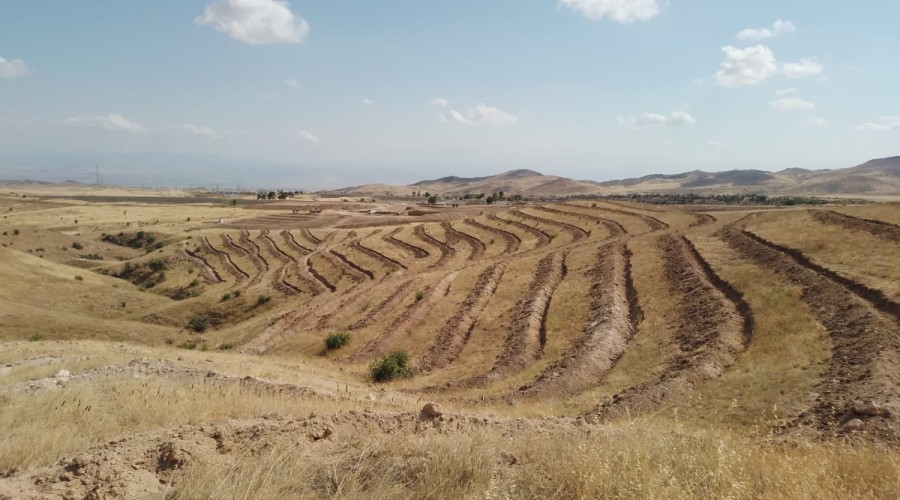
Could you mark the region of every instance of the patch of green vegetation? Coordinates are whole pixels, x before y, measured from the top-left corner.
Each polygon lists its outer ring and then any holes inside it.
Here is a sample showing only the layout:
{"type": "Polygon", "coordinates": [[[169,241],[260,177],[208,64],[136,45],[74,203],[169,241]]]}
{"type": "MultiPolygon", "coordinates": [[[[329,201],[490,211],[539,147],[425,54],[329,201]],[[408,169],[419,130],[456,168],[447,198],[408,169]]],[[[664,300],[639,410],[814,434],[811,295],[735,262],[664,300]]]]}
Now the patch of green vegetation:
{"type": "Polygon", "coordinates": [[[409,356],[406,351],[398,350],[390,353],[375,361],[370,368],[371,377],[376,382],[384,382],[399,378],[408,377],[412,375],[412,369],[409,365],[409,356]]]}
{"type": "Polygon", "coordinates": [[[351,338],[351,334],[348,332],[338,332],[330,335],[326,337],[325,342],[326,349],[331,350],[339,349],[350,342],[351,338]]]}
{"type": "Polygon", "coordinates": [[[197,333],[205,332],[210,325],[211,320],[209,316],[205,314],[197,314],[190,318],[187,325],[189,329],[197,333]]]}

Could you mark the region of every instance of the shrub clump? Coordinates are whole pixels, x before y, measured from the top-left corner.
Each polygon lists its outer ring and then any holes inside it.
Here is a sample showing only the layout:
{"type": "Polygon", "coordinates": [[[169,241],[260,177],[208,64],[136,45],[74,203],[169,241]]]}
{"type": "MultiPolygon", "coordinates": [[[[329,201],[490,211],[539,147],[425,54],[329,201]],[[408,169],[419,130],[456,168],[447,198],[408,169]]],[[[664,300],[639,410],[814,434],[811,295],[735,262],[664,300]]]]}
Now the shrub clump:
{"type": "Polygon", "coordinates": [[[384,382],[399,378],[408,377],[412,375],[412,369],[409,365],[409,356],[406,351],[398,350],[390,353],[377,360],[371,365],[370,370],[372,378],[375,382],[384,382]]]}
{"type": "Polygon", "coordinates": [[[210,319],[208,315],[202,314],[192,316],[188,322],[188,328],[197,333],[201,333],[205,331],[208,327],[210,323],[210,319]]]}
{"type": "Polygon", "coordinates": [[[333,350],[338,349],[349,343],[351,339],[351,334],[348,332],[340,332],[329,335],[325,340],[325,345],[328,350],[333,350]]]}
{"type": "Polygon", "coordinates": [[[256,304],[257,306],[261,306],[266,304],[271,301],[271,297],[267,295],[259,295],[256,304]]]}

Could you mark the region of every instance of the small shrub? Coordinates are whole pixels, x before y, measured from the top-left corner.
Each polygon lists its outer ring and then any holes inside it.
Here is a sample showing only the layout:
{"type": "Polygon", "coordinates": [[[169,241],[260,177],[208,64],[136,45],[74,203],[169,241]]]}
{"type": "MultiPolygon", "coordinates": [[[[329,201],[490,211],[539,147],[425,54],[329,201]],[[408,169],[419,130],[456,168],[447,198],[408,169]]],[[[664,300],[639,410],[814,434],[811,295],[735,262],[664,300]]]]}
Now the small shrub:
{"type": "Polygon", "coordinates": [[[77,281],[83,281],[83,277],[79,275],[77,275],[73,278],[77,281]]]}
{"type": "Polygon", "coordinates": [[[241,296],[241,292],[242,291],[238,290],[234,292],[233,296],[236,298],[240,297],[241,296]]]}
{"type": "Polygon", "coordinates": [[[218,346],[218,350],[229,350],[233,348],[235,346],[231,343],[223,343],[218,346]]]}
{"type": "Polygon", "coordinates": [[[202,314],[192,316],[188,322],[188,328],[197,333],[201,333],[205,331],[209,326],[210,320],[209,316],[202,314]]]}
{"type": "Polygon", "coordinates": [[[194,287],[198,285],[200,283],[198,279],[195,279],[191,281],[191,283],[187,286],[192,287],[194,287]]]}
{"type": "Polygon", "coordinates": [[[154,272],[158,272],[166,269],[166,262],[161,259],[154,259],[149,261],[148,265],[150,269],[154,272]]]}
{"type": "Polygon", "coordinates": [[[374,362],[370,367],[370,371],[372,378],[375,382],[383,382],[403,377],[407,377],[412,375],[412,370],[409,364],[409,357],[407,351],[393,351],[374,362]]]}
{"type": "Polygon", "coordinates": [[[257,300],[256,305],[259,306],[265,305],[271,301],[271,297],[267,295],[260,295],[257,300]]]}
{"type": "Polygon", "coordinates": [[[17,236],[18,235],[20,234],[20,230],[18,229],[14,229],[13,232],[13,234],[17,236]]]}
{"type": "Polygon", "coordinates": [[[43,340],[43,335],[39,334],[34,334],[30,336],[26,339],[30,342],[35,342],[43,340]]]}
{"type": "Polygon", "coordinates": [[[81,250],[84,248],[82,244],[79,242],[73,242],[71,246],[73,248],[77,250],[81,250]]]}
{"type": "Polygon", "coordinates": [[[424,292],[420,291],[417,291],[415,294],[415,301],[418,302],[424,299],[424,292]]]}
{"type": "Polygon", "coordinates": [[[351,334],[348,332],[340,332],[329,335],[325,340],[325,345],[328,350],[333,350],[338,349],[349,343],[351,339],[351,334]]]}
{"type": "Polygon", "coordinates": [[[230,300],[232,297],[233,296],[229,293],[224,293],[221,299],[222,302],[230,300]]]}
{"type": "Polygon", "coordinates": [[[191,339],[189,340],[177,345],[176,347],[182,349],[193,350],[197,348],[197,347],[201,345],[201,339],[191,339]]]}

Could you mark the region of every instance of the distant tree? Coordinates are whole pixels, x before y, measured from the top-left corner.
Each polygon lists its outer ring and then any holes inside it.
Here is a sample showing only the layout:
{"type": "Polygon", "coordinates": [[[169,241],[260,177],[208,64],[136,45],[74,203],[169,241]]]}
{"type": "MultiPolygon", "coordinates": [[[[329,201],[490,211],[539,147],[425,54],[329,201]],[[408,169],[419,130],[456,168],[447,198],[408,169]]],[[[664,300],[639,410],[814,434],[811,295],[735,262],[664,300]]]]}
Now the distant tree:
{"type": "Polygon", "coordinates": [[[279,200],[283,200],[289,197],[291,195],[287,192],[281,191],[277,196],[279,200]]]}
{"type": "Polygon", "coordinates": [[[238,204],[237,203],[236,199],[232,199],[230,204],[231,204],[232,207],[234,207],[238,204]]]}
{"type": "Polygon", "coordinates": [[[504,191],[499,191],[497,195],[497,200],[501,200],[501,202],[504,198],[504,191]]]}
{"type": "Polygon", "coordinates": [[[270,191],[266,196],[267,199],[272,200],[276,198],[277,194],[275,191],[270,191]]]}
{"type": "Polygon", "coordinates": [[[428,204],[432,205],[436,204],[438,200],[438,196],[437,195],[433,195],[428,197],[428,204]]]}
{"type": "Polygon", "coordinates": [[[428,198],[432,195],[428,192],[427,191],[424,195],[424,197],[428,198]]]}
{"type": "Polygon", "coordinates": [[[496,200],[494,196],[492,195],[490,196],[488,196],[485,200],[487,204],[493,204],[496,200]]]}

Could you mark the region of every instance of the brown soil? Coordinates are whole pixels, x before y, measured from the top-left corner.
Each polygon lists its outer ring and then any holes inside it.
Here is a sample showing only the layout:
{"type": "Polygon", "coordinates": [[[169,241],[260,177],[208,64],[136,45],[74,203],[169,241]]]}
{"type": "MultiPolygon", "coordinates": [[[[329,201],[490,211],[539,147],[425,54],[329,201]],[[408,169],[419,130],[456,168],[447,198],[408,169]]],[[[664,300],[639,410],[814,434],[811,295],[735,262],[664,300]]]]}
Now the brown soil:
{"type": "Polygon", "coordinates": [[[616,213],[633,217],[639,217],[647,225],[651,232],[669,228],[668,224],[654,217],[639,213],[627,210],[605,207],[595,207],[579,206],[582,208],[589,208],[596,211],[602,211],[616,213]]]}
{"type": "Polygon", "coordinates": [[[592,415],[602,420],[651,411],[699,383],[721,376],[747,346],[752,329],[752,317],[748,306],[733,288],[716,276],[686,238],[666,235],[659,238],[658,246],[666,264],[666,277],[672,293],[680,296],[674,333],[679,351],[664,370],[651,380],[617,394],[597,408],[592,415]]]}
{"type": "Polygon", "coordinates": [[[350,326],[348,330],[356,330],[364,328],[368,326],[384,313],[387,311],[390,306],[394,306],[399,301],[408,294],[414,282],[410,279],[403,282],[389,295],[377,305],[369,310],[362,318],[350,326]]]}
{"type": "Polygon", "coordinates": [[[269,235],[269,230],[261,230],[260,237],[270,254],[276,257],[282,264],[274,273],[272,279],[272,286],[284,294],[289,295],[296,295],[302,293],[301,289],[291,283],[287,280],[288,271],[291,266],[296,266],[297,262],[296,259],[279,248],[275,242],[269,235]]]}
{"type": "Polygon", "coordinates": [[[330,292],[336,292],[336,286],[332,283],[323,275],[313,267],[308,255],[305,259],[306,266],[309,273],[330,292]]]}
{"type": "Polygon", "coordinates": [[[864,419],[866,432],[895,442],[900,440],[900,427],[896,424],[900,409],[900,341],[896,319],[878,310],[876,306],[847,287],[794,256],[762,241],[750,233],[730,228],[723,231],[719,236],[743,257],[784,276],[804,289],[801,299],[808,304],[819,321],[824,325],[834,342],[833,352],[827,373],[818,387],[818,396],[813,408],[801,415],[795,424],[817,428],[827,434],[839,433],[843,424],[852,419],[864,419]],[[854,411],[858,401],[869,402],[873,401],[890,412],[890,416],[864,415],[854,411]]]}
{"type": "Polygon", "coordinates": [[[809,212],[813,218],[823,223],[840,225],[849,229],[866,232],[881,238],[896,242],[900,242],[900,226],[895,225],[887,222],[856,217],[829,210],[810,210],[809,212]]]}
{"type": "Polygon", "coordinates": [[[390,273],[401,269],[407,269],[406,265],[375,250],[365,246],[357,239],[350,243],[351,248],[380,262],[388,268],[390,273]]]}
{"type": "Polygon", "coordinates": [[[514,233],[480,223],[474,219],[468,218],[463,221],[464,223],[476,228],[495,234],[504,240],[506,244],[503,254],[506,255],[510,255],[516,252],[521,245],[521,239],[514,233]]]}
{"type": "Polygon", "coordinates": [[[371,271],[366,269],[350,260],[347,256],[333,249],[329,249],[329,253],[338,259],[342,265],[346,266],[346,269],[350,275],[355,277],[360,280],[367,278],[370,279],[374,279],[374,273],[371,271]]]}
{"type": "Polygon", "coordinates": [[[717,221],[715,217],[709,214],[696,212],[691,212],[691,215],[697,219],[688,226],[691,227],[695,227],[713,223],[717,221]]]}
{"type": "MultiPolygon", "coordinates": [[[[615,238],[627,234],[627,230],[618,222],[610,219],[587,214],[579,212],[564,211],[557,208],[552,208],[544,206],[536,207],[540,210],[550,213],[590,220],[596,224],[599,224],[604,226],[610,234],[610,238],[615,238]]],[[[565,205],[568,206],[578,206],[576,205],[565,205]]]]}
{"type": "Polygon", "coordinates": [[[444,266],[448,260],[454,256],[456,251],[453,247],[433,237],[428,234],[424,225],[417,225],[414,230],[414,234],[424,242],[437,248],[440,252],[440,257],[431,267],[439,268],[444,266]]]}
{"type": "Polygon", "coordinates": [[[184,248],[183,251],[187,259],[196,265],[201,269],[201,273],[206,281],[211,284],[223,283],[224,281],[215,268],[209,264],[209,262],[203,257],[193,252],[189,248],[184,248]]]}
{"type": "Polygon", "coordinates": [[[593,283],[588,294],[590,299],[590,313],[583,334],[561,358],[544,370],[536,380],[520,388],[519,393],[531,397],[564,397],[576,395],[589,388],[599,385],[624,352],[628,342],[634,334],[639,315],[636,293],[631,280],[630,253],[622,242],[601,247],[598,251],[596,263],[587,273],[593,283]]]}
{"type": "Polygon", "coordinates": [[[300,230],[302,236],[314,245],[318,245],[322,243],[323,240],[317,237],[307,228],[304,228],[300,230]]]}
{"type": "Polygon", "coordinates": [[[472,248],[467,260],[474,261],[483,256],[486,250],[485,244],[480,240],[473,236],[455,229],[450,222],[441,223],[447,236],[447,244],[452,245],[458,242],[463,241],[472,248]]]}
{"type": "Polygon", "coordinates": [[[301,255],[311,254],[313,250],[306,247],[297,242],[294,236],[291,232],[287,230],[283,230],[280,234],[288,246],[301,255]]]}
{"type": "Polygon", "coordinates": [[[223,250],[219,250],[212,246],[208,238],[209,237],[204,237],[202,241],[206,249],[217,256],[225,269],[233,276],[234,276],[238,285],[245,280],[250,278],[250,276],[236,265],[232,260],[229,254],[223,250]]]}
{"type": "MultiPolygon", "coordinates": [[[[572,236],[572,240],[576,242],[588,236],[588,232],[581,228],[572,224],[567,223],[530,214],[524,212],[520,210],[514,210],[513,213],[522,218],[540,223],[546,224],[559,227],[564,231],[568,233],[572,236]]],[[[543,207],[533,207],[539,210],[543,207]]]]}
{"type": "Polygon", "coordinates": [[[270,268],[269,263],[263,256],[260,247],[253,241],[250,238],[249,231],[242,231],[240,234],[240,242],[248,249],[249,257],[254,263],[260,271],[262,273],[267,272],[270,268]]]}
{"type": "Polygon", "coordinates": [[[418,363],[418,369],[424,372],[445,367],[456,360],[466,344],[478,318],[487,305],[494,293],[505,271],[505,264],[500,263],[489,267],[480,274],[475,285],[455,313],[448,321],[439,333],[435,342],[427,353],[418,363]]]}
{"type": "Polygon", "coordinates": [[[382,240],[394,246],[399,248],[414,258],[417,259],[427,258],[430,254],[424,249],[396,238],[396,234],[404,228],[401,226],[382,236],[382,240]]]}
{"type": "Polygon", "coordinates": [[[537,238],[537,243],[536,247],[542,247],[550,244],[551,240],[549,234],[535,227],[514,220],[502,218],[494,214],[492,214],[487,217],[493,221],[510,226],[533,235],[537,238]]]}

